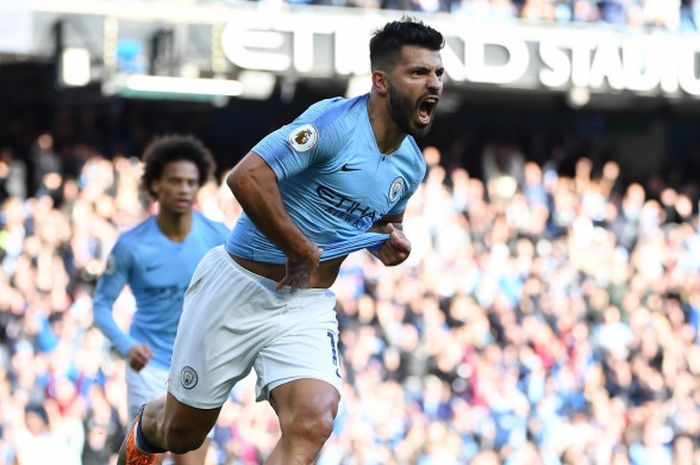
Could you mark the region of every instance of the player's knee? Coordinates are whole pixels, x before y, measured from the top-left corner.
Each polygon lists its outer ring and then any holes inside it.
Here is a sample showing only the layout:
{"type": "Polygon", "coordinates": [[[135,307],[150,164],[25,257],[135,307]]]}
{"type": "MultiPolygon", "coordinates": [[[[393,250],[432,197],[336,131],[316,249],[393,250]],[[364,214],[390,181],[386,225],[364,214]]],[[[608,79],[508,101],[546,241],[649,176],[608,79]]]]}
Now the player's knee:
{"type": "Polygon", "coordinates": [[[291,435],[302,438],[311,443],[321,445],[329,438],[332,433],[335,415],[335,410],[329,407],[328,409],[300,412],[293,416],[286,429],[285,434],[291,435]]]}
{"type": "Polygon", "coordinates": [[[206,438],[206,432],[202,433],[195,426],[171,422],[165,424],[165,438],[167,445],[167,449],[171,452],[178,454],[183,454],[199,448],[206,438]]]}

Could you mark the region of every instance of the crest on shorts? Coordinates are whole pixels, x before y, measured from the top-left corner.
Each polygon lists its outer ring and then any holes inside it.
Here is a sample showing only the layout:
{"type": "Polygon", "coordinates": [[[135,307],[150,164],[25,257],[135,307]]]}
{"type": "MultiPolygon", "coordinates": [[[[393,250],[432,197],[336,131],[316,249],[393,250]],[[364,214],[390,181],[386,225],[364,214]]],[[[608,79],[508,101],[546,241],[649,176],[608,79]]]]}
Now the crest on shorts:
{"type": "Polygon", "coordinates": [[[180,377],[180,381],[182,385],[185,389],[191,389],[195,387],[198,381],[198,376],[195,370],[189,366],[185,366],[181,371],[180,377]]]}
{"type": "Polygon", "coordinates": [[[404,190],[405,182],[404,178],[399,176],[394,179],[391,184],[388,195],[389,201],[393,203],[401,196],[404,190]]]}
{"type": "Polygon", "coordinates": [[[293,130],[289,135],[288,142],[296,152],[305,152],[312,149],[317,145],[319,138],[319,134],[317,128],[311,124],[305,124],[293,130]]]}

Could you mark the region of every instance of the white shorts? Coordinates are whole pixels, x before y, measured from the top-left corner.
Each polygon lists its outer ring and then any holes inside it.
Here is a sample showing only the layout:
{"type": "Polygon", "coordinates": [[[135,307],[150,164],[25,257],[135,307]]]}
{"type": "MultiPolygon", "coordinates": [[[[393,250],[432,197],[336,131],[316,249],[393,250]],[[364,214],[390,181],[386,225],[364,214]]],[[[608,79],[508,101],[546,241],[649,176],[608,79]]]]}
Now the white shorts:
{"type": "Polygon", "coordinates": [[[137,372],[126,363],[127,400],[129,423],[136,415],[142,405],[155,398],[163,397],[167,391],[167,385],[169,370],[164,367],[149,363],[137,372]]]}
{"type": "Polygon", "coordinates": [[[277,386],[297,379],[310,378],[327,382],[341,392],[342,381],[339,373],[338,326],[335,311],[335,295],[327,289],[302,289],[291,295],[286,288],[282,293],[275,290],[277,283],[246,270],[235,262],[221,245],[207,253],[199,263],[185,294],[183,310],[176,337],[168,387],[169,392],[182,403],[200,409],[216,408],[224,404],[233,386],[254,368],[257,375],[256,395],[258,401],[269,399],[270,392],[277,386]]]}

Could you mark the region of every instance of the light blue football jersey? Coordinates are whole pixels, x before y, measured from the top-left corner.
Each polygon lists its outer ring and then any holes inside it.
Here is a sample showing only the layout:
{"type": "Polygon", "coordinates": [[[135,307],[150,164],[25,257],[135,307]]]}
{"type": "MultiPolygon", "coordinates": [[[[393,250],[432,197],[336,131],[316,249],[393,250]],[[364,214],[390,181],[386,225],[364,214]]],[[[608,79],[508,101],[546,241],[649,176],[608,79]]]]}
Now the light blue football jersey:
{"type": "MultiPolygon", "coordinates": [[[[366,232],[382,215],[402,213],[410,197],[416,190],[425,176],[426,166],[422,153],[411,136],[407,136],[395,152],[384,156],[378,149],[367,111],[368,94],[352,99],[334,98],[321,101],[311,106],[293,122],[271,133],[260,141],[252,150],[267,162],[276,175],[283,202],[290,217],[305,236],[324,249],[321,261],[332,259],[364,248],[377,246],[388,238],[387,234],[366,232]]],[[[266,263],[285,264],[286,256],[260,232],[245,212],[238,220],[225,244],[227,251],[235,256],[266,263]]]]}
{"type": "Polygon", "coordinates": [[[121,234],[109,257],[106,270],[98,281],[93,301],[94,322],[124,357],[135,343],[146,343],[154,353],[151,362],[166,368],[170,366],[174,341],[182,309],[183,298],[197,264],[208,250],[223,243],[230,231],[223,223],[211,221],[195,210],[191,230],[182,243],[173,242],[161,232],[153,215],[135,227],[121,234]],[[126,284],[130,286],[136,301],[136,311],[127,335],[117,326],[112,314],[112,305],[126,284]]]}

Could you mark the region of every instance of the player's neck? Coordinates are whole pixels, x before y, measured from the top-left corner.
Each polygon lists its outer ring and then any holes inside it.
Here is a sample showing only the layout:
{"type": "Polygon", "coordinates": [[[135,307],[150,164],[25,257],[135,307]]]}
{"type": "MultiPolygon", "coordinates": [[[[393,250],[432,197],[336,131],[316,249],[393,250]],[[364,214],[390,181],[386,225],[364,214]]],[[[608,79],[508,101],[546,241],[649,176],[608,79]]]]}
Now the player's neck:
{"type": "Polygon", "coordinates": [[[391,154],[400,147],[406,135],[395,123],[390,113],[387,100],[372,92],[369,97],[367,105],[368,115],[377,146],[382,154],[391,154]]]}
{"type": "Polygon", "coordinates": [[[188,213],[182,214],[176,214],[162,210],[156,215],[156,221],[159,228],[164,235],[174,242],[183,242],[186,238],[190,231],[192,226],[192,219],[193,217],[191,209],[188,213]]]}

